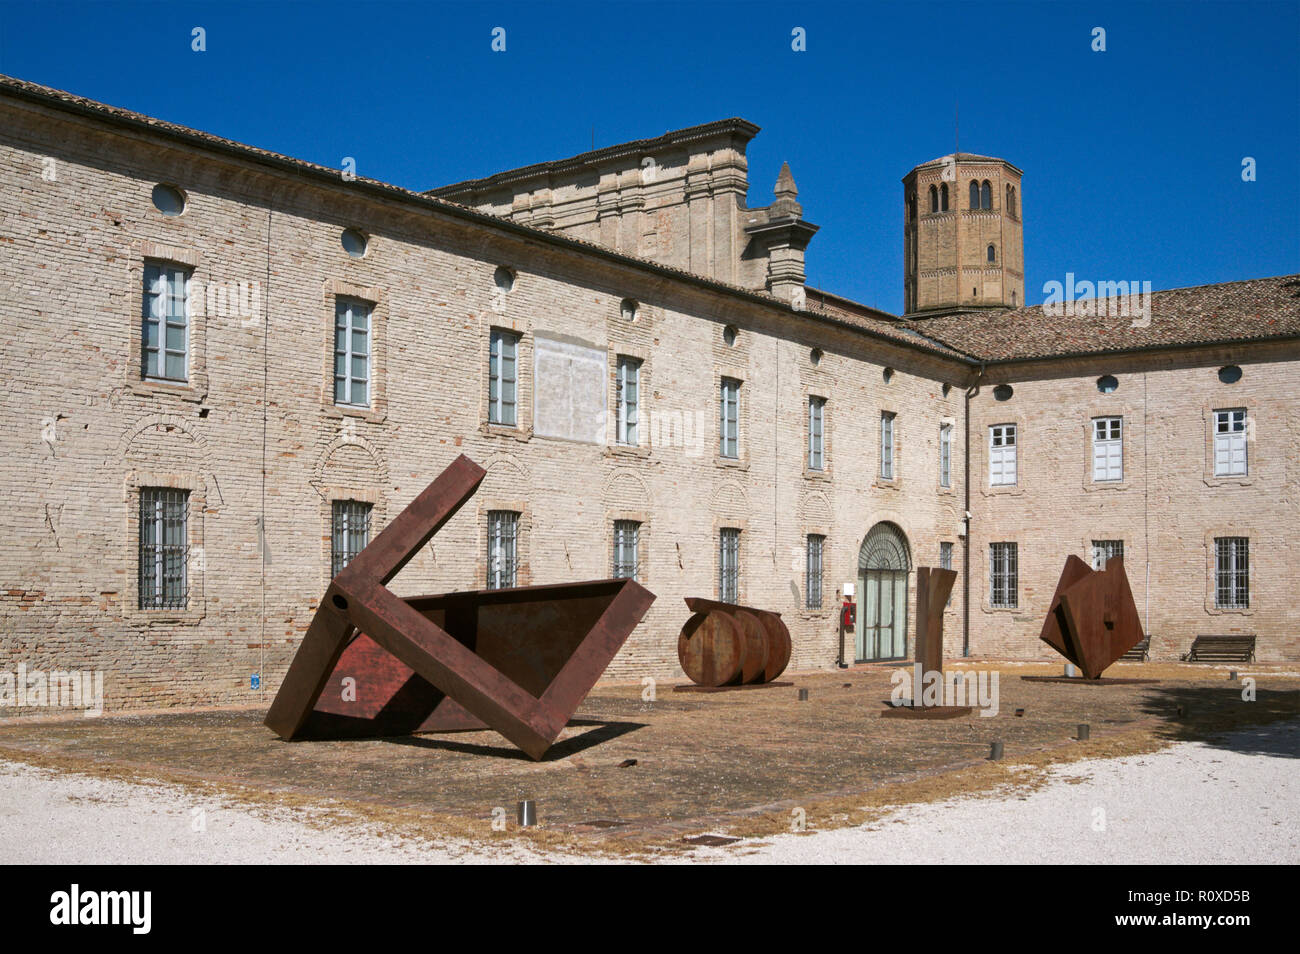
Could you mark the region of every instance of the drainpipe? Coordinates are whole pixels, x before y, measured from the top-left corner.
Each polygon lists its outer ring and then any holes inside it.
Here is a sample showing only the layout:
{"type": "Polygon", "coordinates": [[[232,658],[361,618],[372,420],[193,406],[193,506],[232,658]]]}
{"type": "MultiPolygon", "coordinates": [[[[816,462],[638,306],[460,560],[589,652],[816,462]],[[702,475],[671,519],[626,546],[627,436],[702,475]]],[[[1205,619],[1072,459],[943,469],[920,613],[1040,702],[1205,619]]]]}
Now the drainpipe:
{"type": "Polygon", "coordinates": [[[963,539],[963,658],[970,657],[970,539],[972,530],[970,516],[971,494],[970,445],[970,400],[979,393],[980,383],[985,372],[985,364],[981,363],[975,383],[965,391],[964,412],[964,429],[965,433],[964,450],[964,504],[963,519],[965,523],[965,533],[963,539]]]}

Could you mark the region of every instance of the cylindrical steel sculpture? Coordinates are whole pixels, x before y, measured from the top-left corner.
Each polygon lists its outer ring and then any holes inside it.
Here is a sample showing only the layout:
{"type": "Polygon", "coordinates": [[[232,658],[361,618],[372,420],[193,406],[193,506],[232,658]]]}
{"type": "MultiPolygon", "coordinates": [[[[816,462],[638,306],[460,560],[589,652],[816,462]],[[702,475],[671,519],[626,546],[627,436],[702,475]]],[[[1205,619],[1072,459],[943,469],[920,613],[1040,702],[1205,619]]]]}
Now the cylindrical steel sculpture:
{"type": "Polygon", "coordinates": [[[788,665],[791,653],[790,633],[778,613],[705,599],[687,598],[685,602],[693,614],[683,627],[678,640],[678,656],[683,670],[694,683],[708,687],[769,683],[776,679],[788,665]]]}

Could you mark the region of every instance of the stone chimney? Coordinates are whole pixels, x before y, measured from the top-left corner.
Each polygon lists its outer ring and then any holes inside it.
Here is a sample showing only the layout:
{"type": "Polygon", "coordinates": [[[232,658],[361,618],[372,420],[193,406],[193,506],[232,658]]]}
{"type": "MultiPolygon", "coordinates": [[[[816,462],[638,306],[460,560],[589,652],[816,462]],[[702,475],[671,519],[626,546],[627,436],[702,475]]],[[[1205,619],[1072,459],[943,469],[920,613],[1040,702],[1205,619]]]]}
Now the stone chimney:
{"type": "Polygon", "coordinates": [[[808,244],[818,227],[802,220],[802,207],[797,200],[798,191],[788,164],[783,162],[774,190],[774,201],[768,208],[754,211],[762,212],[761,221],[753,219],[745,231],[750,237],[750,255],[764,257],[767,261],[766,288],[772,295],[801,309],[804,301],[805,267],[805,252],[808,244]]]}

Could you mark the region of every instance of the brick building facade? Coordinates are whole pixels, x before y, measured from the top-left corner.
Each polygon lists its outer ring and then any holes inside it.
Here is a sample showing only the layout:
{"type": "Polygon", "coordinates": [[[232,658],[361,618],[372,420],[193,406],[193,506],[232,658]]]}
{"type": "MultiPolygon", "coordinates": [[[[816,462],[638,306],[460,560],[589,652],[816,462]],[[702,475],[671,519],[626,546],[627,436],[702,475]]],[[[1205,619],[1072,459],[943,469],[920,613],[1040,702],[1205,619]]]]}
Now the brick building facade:
{"type": "Polygon", "coordinates": [[[0,432],[7,493],[0,556],[0,669],[102,669],[109,708],[247,701],[278,686],[336,562],[377,530],[461,452],[489,470],[478,495],[393,582],[399,594],[602,578],[631,567],[658,599],[607,673],[614,678],[681,677],[674,650],[688,595],[713,596],[734,580],[738,600],[783,612],[794,638],[794,669],[901,655],[915,567],[949,561],[961,576],[946,620],[949,655],[1042,657],[1037,632],[1064,556],[1120,539],[1139,607],[1148,613],[1155,657],[1175,658],[1198,632],[1256,632],[1262,662],[1300,659],[1288,598],[1300,576],[1283,557],[1298,527],[1300,302],[1294,276],[1156,293],[1147,325],[1125,316],[1051,319],[1040,309],[933,309],[899,318],[804,285],[803,258],[812,234],[784,168],[769,206],[748,209],[744,147],[757,128],[735,119],[424,194],[357,178],[15,80],[0,79],[0,232],[8,387],[0,432]],[[1120,472],[1094,481],[1096,418],[1119,418],[1120,472]],[[1015,483],[989,484],[993,455],[1003,478],[1011,459],[989,434],[1015,425],[1015,483]],[[840,630],[838,608],[846,582],[860,602],[858,632],[840,630]]]}

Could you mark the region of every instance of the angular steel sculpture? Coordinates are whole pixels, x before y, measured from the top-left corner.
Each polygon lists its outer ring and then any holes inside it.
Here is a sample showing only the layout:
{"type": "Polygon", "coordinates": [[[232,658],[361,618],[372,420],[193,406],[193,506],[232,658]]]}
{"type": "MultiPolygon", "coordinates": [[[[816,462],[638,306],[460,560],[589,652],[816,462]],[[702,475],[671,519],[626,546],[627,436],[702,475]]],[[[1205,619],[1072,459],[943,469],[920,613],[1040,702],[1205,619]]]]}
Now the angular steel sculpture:
{"type": "Polygon", "coordinates": [[[1067,560],[1049,607],[1040,638],[1080,669],[1085,679],[1098,680],[1102,672],[1143,639],[1141,620],[1132,595],[1121,557],[1110,557],[1104,570],[1093,570],[1079,557],[1071,555],[1067,560]]]}
{"type": "Polygon", "coordinates": [[[495,729],[534,759],[542,758],[655,598],[635,581],[625,579],[399,598],[385,586],[473,494],[487,472],[462,454],[402,511],[330,584],[264,722],[285,740],[395,736],[414,732],[495,729]]]}
{"type": "Polygon", "coordinates": [[[679,635],[678,648],[679,661],[685,673],[696,685],[708,687],[769,684],[781,674],[789,663],[792,648],[788,629],[778,613],[701,598],[686,598],[685,602],[693,614],[684,625],[679,635]]]}

